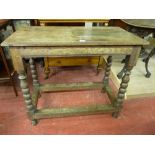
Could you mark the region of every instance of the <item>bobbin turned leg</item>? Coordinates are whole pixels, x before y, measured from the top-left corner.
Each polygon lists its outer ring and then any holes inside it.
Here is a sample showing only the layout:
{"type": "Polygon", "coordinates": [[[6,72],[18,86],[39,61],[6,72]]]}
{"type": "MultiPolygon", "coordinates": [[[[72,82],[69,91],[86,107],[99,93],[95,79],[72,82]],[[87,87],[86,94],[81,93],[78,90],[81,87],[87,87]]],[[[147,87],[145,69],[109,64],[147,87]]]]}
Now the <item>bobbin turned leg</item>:
{"type": "Polygon", "coordinates": [[[126,91],[127,89],[130,78],[131,70],[133,68],[127,68],[127,69],[124,76],[123,75],[122,81],[120,85],[120,86],[116,100],[114,103],[114,105],[117,109],[118,107],[118,111],[115,112],[111,115],[116,118],[118,117],[120,112],[122,108],[122,104],[124,100],[126,91]]]}
{"type": "Polygon", "coordinates": [[[30,60],[29,60],[31,72],[33,81],[33,86],[39,86],[39,84],[37,72],[35,64],[33,59],[31,57],[30,60]]]}
{"type": "MultiPolygon", "coordinates": [[[[30,68],[32,76],[33,84],[34,88],[37,89],[40,84],[39,84],[37,72],[35,64],[33,59],[31,57],[29,61],[30,65],[30,68]]],[[[41,93],[40,92],[38,97],[41,97],[41,93]]]]}
{"type": "Polygon", "coordinates": [[[112,56],[109,56],[107,59],[106,67],[105,70],[105,74],[103,80],[103,91],[105,87],[108,86],[109,82],[110,70],[111,70],[112,60],[112,56]]]}
{"type": "MultiPolygon", "coordinates": [[[[25,73],[23,72],[24,73],[19,73],[20,87],[21,87],[24,99],[28,114],[30,117],[33,115],[36,110],[36,108],[32,103],[32,99],[30,94],[30,90],[29,90],[27,81],[25,73]]],[[[33,125],[36,125],[33,123],[37,121],[33,119],[32,122],[33,125]]]]}

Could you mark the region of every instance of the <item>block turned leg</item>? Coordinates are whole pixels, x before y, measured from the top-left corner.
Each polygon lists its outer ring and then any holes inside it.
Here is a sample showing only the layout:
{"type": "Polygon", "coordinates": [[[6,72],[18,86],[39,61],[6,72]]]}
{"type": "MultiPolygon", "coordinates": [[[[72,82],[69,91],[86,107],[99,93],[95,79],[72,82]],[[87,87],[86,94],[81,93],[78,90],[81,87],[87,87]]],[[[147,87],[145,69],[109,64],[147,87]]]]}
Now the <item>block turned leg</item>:
{"type": "MultiPolygon", "coordinates": [[[[20,83],[20,87],[21,87],[25,103],[28,113],[30,116],[33,115],[36,110],[36,107],[32,104],[32,100],[29,88],[28,89],[28,85],[25,73],[20,73],[19,76],[20,83]]],[[[34,122],[38,121],[36,120],[32,120],[32,124],[34,124],[34,122]]]]}

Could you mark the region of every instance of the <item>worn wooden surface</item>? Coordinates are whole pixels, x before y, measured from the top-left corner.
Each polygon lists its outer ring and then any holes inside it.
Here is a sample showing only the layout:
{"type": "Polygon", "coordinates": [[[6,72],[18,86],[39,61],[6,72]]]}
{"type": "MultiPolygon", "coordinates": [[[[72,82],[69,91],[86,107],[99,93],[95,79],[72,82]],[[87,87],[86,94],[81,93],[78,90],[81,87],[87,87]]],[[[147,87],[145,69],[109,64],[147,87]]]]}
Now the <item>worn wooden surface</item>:
{"type": "Polygon", "coordinates": [[[129,54],[129,55],[133,52],[135,52],[136,55],[135,47],[131,46],[121,46],[117,45],[119,46],[103,46],[95,47],[97,46],[87,47],[51,47],[26,47],[23,51],[23,47],[12,47],[9,49],[14,49],[18,50],[19,53],[21,53],[21,56],[26,57],[41,57],[45,56],[54,57],[69,57],[90,56],[99,56],[104,55],[121,54],[129,54]]]}
{"type": "Polygon", "coordinates": [[[40,90],[39,89],[35,89],[32,94],[32,104],[35,106],[37,106],[38,100],[40,96],[40,90]]]}
{"type": "Polygon", "coordinates": [[[114,107],[110,104],[97,104],[95,105],[83,106],[79,107],[69,108],[63,108],[59,109],[61,108],[44,109],[40,109],[31,117],[34,119],[50,118],[57,117],[74,116],[84,115],[97,114],[110,113],[116,111],[116,108],[114,107]]]}
{"type": "Polygon", "coordinates": [[[149,43],[148,42],[124,30],[118,27],[94,27],[90,28],[82,27],[50,27],[46,26],[48,27],[29,27],[24,29],[26,30],[20,30],[15,32],[2,43],[2,46],[80,46],[78,45],[83,46],[90,45],[88,46],[99,45],[146,45],[149,43]]]}
{"type": "MultiPolygon", "coordinates": [[[[99,57],[81,57],[77,58],[72,57],[68,58],[63,58],[59,57],[55,58],[47,57],[49,58],[44,58],[45,68],[44,67],[46,77],[44,78],[48,78],[49,76],[49,75],[51,69],[49,69],[50,65],[51,67],[56,66],[74,66],[89,65],[93,64],[97,65],[99,62],[99,57]]],[[[35,20],[36,25],[45,26],[47,25],[54,26],[54,24],[62,25],[66,26],[70,26],[76,24],[83,24],[83,26],[87,27],[87,23],[91,24],[93,27],[93,23],[101,24],[105,24],[103,25],[108,26],[109,20],[110,19],[37,19],[39,20],[35,20]]],[[[97,71],[99,71],[98,68],[97,71]]],[[[55,72],[53,71],[51,71],[51,72],[55,72]]]]}
{"type": "Polygon", "coordinates": [[[40,91],[46,92],[59,91],[66,91],[81,90],[85,90],[89,89],[87,90],[94,89],[101,89],[103,87],[101,82],[91,82],[83,83],[85,82],[81,83],[83,82],[79,83],[75,83],[59,84],[45,84],[40,86],[40,91]]]}
{"type": "Polygon", "coordinates": [[[14,51],[15,54],[16,52],[16,57],[17,59],[19,55],[22,57],[28,57],[26,58],[37,57],[42,57],[46,56],[51,57],[71,57],[88,56],[94,56],[109,55],[118,54],[129,55],[134,52],[135,52],[136,55],[136,51],[133,49],[136,47],[128,46],[101,46],[97,47],[25,47],[27,48],[21,47],[10,47],[10,51],[14,51]]]}

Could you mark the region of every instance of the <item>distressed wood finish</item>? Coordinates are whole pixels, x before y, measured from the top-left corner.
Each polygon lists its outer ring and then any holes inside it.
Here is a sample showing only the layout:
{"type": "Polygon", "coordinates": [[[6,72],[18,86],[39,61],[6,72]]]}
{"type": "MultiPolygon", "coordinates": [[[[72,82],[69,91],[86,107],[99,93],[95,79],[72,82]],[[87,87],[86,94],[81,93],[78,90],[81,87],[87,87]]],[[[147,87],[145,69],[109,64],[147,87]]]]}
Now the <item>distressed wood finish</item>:
{"type": "Polygon", "coordinates": [[[40,91],[39,89],[35,89],[32,94],[32,104],[35,106],[37,106],[38,100],[40,96],[41,96],[40,91]]]}
{"type": "Polygon", "coordinates": [[[18,73],[23,73],[25,69],[23,64],[23,60],[22,59],[21,54],[18,49],[19,48],[11,48],[10,46],[10,51],[11,55],[14,68],[18,73]]]}
{"type": "Polygon", "coordinates": [[[83,115],[100,114],[107,113],[111,112],[109,113],[116,111],[115,107],[109,104],[97,104],[99,105],[95,104],[97,105],[81,106],[82,107],[67,108],[60,108],[62,109],[58,108],[46,109],[41,109],[36,112],[33,116],[33,120],[34,119],[51,118],[56,117],[75,116],[83,115]]]}
{"type": "Polygon", "coordinates": [[[119,46],[125,45],[129,46],[134,45],[146,45],[149,43],[148,42],[118,27],[93,27],[91,28],[85,27],[37,27],[33,26],[35,27],[28,27],[22,30],[17,31],[15,32],[5,40],[2,44],[2,46],[19,46],[23,47],[32,46],[36,47],[37,46],[50,46],[48,47],[55,46],[62,46],[60,47],[67,46],[94,46],[101,45],[99,46],[116,45],[121,45],[119,46]]]}
{"type": "Polygon", "coordinates": [[[31,120],[32,124],[32,125],[36,125],[37,124],[37,120],[36,119],[32,119],[33,114],[37,111],[37,109],[35,105],[33,104],[29,88],[28,87],[27,79],[25,75],[25,73],[20,73],[19,76],[20,83],[20,87],[21,87],[25,103],[27,110],[28,115],[31,120]]]}
{"type": "Polygon", "coordinates": [[[80,90],[95,89],[101,89],[103,87],[101,82],[84,82],[86,83],[82,82],[84,83],[80,82],[82,83],[76,83],[60,84],[45,84],[40,86],[40,91],[44,92],[57,91],[67,91],[71,90],[69,91],[80,90]]]}
{"type": "Polygon", "coordinates": [[[21,56],[28,57],[40,57],[44,56],[53,57],[70,57],[75,56],[73,57],[86,56],[97,56],[106,55],[117,54],[115,55],[122,54],[129,54],[129,56],[132,52],[136,51],[134,46],[122,46],[118,45],[116,46],[91,46],[93,47],[88,46],[82,47],[78,46],[68,47],[28,47],[23,50],[23,47],[18,48],[16,47],[11,47],[16,49],[20,52],[21,50],[21,56]]]}
{"type": "Polygon", "coordinates": [[[62,27],[35,27],[22,30],[16,32],[5,40],[2,44],[2,46],[9,46],[10,48],[14,66],[19,75],[20,83],[28,112],[28,113],[33,125],[37,125],[37,120],[43,118],[47,118],[67,116],[76,115],[82,115],[108,112],[113,113],[113,116],[117,117],[122,107],[123,102],[125,93],[128,85],[129,79],[129,75],[131,70],[136,64],[139,54],[141,46],[148,44],[148,42],[130,33],[125,31],[120,28],[114,27],[91,28],[71,27],[67,28],[67,27],[62,28],[62,27]],[[48,84],[44,85],[40,84],[37,78],[37,73],[34,64],[33,58],[38,57],[63,57],[96,56],[102,56],[105,55],[109,56],[107,60],[107,66],[104,79],[102,83],[81,83],[59,84],[48,84]],[[59,91],[80,90],[84,90],[86,89],[103,89],[108,95],[112,104],[100,105],[95,105],[80,107],[57,109],[58,108],[46,109],[38,109],[36,108],[38,100],[40,96],[40,92],[59,91]],[[123,78],[116,98],[113,93],[108,83],[112,59],[112,55],[114,55],[121,54],[130,56],[127,66],[127,70],[123,78]],[[33,80],[34,87],[34,92],[31,99],[30,93],[24,72],[23,62],[22,59],[24,58],[30,58],[30,66],[32,74],[33,80]]]}
{"type": "MultiPolygon", "coordinates": [[[[44,58],[44,62],[45,66],[44,68],[45,78],[46,80],[49,76],[50,72],[52,73],[51,76],[54,72],[55,74],[55,70],[50,68],[50,67],[57,66],[77,66],[86,65],[95,64],[95,65],[99,64],[100,66],[102,65],[98,63],[101,61],[99,61],[100,57],[97,57],[97,59],[94,55],[94,57],[82,57],[76,58],[72,57],[68,58],[56,57],[58,58],[49,57],[44,58]]],[[[110,19],[62,19],[37,19],[39,20],[35,20],[36,25],[38,25],[43,26],[48,25],[52,26],[53,23],[60,24],[65,23],[66,26],[74,23],[75,24],[85,24],[86,28],[87,23],[91,24],[96,23],[101,25],[108,26],[109,20],[110,19]]],[[[103,69],[103,65],[102,68],[97,67],[97,75],[99,71],[99,69],[103,69]]]]}

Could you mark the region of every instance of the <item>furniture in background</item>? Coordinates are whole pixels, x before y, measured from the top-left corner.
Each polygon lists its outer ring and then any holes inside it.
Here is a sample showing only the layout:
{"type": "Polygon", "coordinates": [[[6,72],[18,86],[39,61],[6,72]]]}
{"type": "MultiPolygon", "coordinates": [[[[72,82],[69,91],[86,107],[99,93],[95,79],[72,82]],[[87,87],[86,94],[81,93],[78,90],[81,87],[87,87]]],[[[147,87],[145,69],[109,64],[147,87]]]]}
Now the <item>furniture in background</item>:
{"type": "Polygon", "coordinates": [[[37,19],[39,20],[35,20],[35,24],[37,25],[44,26],[52,25],[53,26],[67,26],[65,25],[70,26],[79,26],[83,25],[84,26],[88,24],[89,26],[93,26],[94,23],[96,23],[96,25],[108,26],[109,20],[110,19],[37,19]]]}
{"type": "Polygon", "coordinates": [[[15,26],[14,28],[13,20],[4,19],[0,19],[0,30],[3,29],[7,30],[6,29],[6,28],[9,24],[12,28],[14,32],[15,30],[15,26]]]}
{"type": "Polygon", "coordinates": [[[10,48],[10,50],[15,70],[16,70],[19,76],[20,84],[27,109],[29,118],[32,122],[33,125],[36,125],[38,120],[45,118],[61,117],[75,115],[99,114],[106,113],[112,113],[113,117],[118,117],[119,114],[122,108],[125,95],[128,85],[132,68],[135,66],[142,46],[148,44],[147,41],[124,30],[118,27],[94,27],[90,29],[86,27],[31,27],[24,30],[18,31],[14,33],[1,44],[1,46],[10,48]],[[71,57],[88,56],[102,56],[104,55],[108,56],[106,66],[104,77],[102,82],[91,82],[59,84],[54,83],[52,84],[40,84],[38,79],[37,72],[33,58],[40,57],[66,57],[73,56],[71,57]],[[56,108],[44,108],[38,109],[37,104],[41,93],[46,92],[51,92],[82,90],[86,89],[100,89],[104,92],[106,92],[112,104],[91,104],[87,106],[78,107],[56,108]],[[109,85],[109,78],[113,55],[130,55],[130,56],[125,74],[122,79],[118,92],[116,97],[109,85]],[[29,58],[30,67],[32,76],[33,86],[33,93],[31,97],[26,73],[24,69],[23,61],[22,61],[24,57],[29,58]]]}
{"type": "MultiPolygon", "coordinates": [[[[97,75],[99,72],[99,70],[103,68],[103,63],[104,63],[102,58],[97,56],[93,56],[89,57],[85,56],[87,57],[75,57],[77,58],[71,57],[63,57],[55,58],[45,57],[44,59],[44,63],[45,79],[49,77],[50,71],[50,67],[70,66],[74,66],[89,65],[97,65],[97,75]]],[[[39,20],[35,20],[36,25],[45,26],[82,26],[91,27],[95,24],[98,26],[108,26],[109,19],[37,19],[39,20]]],[[[52,73],[55,73],[54,69],[52,69],[52,73]]]]}
{"type": "MultiPolygon", "coordinates": [[[[13,87],[14,92],[17,97],[18,95],[16,88],[15,83],[13,79],[13,77],[15,73],[15,72],[11,65],[8,64],[11,64],[9,60],[6,59],[3,48],[0,45],[0,54],[1,58],[0,65],[1,63],[0,70],[0,80],[1,82],[6,81],[10,81],[13,87]]],[[[9,25],[11,25],[13,30],[14,32],[15,30],[12,20],[0,20],[0,30],[5,29],[7,29],[5,28],[9,25]]]]}
{"type": "Polygon", "coordinates": [[[0,61],[1,65],[0,72],[0,82],[6,81],[10,81],[13,87],[14,92],[17,97],[18,95],[15,84],[13,77],[15,73],[16,72],[12,69],[11,68],[10,70],[11,66],[10,64],[10,68],[8,64],[9,64],[5,57],[4,53],[3,52],[2,47],[0,47],[0,55],[2,59],[2,61],[0,61]]]}
{"type": "MultiPolygon", "coordinates": [[[[151,73],[148,68],[149,61],[152,56],[155,55],[155,37],[154,39],[155,31],[155,19],[122,19],[120,20],[114,20],[113,26],[114,25],[116,25],[122,27],[130,32],[131,32],[143,38],[147,37],[148,35],[152,34],[152,37],[149,37],[148,41],[150,42],[150,45],[147,46],[142,48],[141,52],[141,56],[144,57],[143,60],[144,63],[145,61],[145,65],[146,73],[145,77],[149,78],[151,75],[151,73]],[[145,49],[146,48],[150,48],[148,47],[152,48],[150,52],[151,53],[147,53],[145,49]]],[[[121,62],[125,63],[125,64],[123,68],[118,74],[118,78],[121,78],[123,75],[126,69],[126,64],[128,61],[128,56],[126,56],[126,58],[121,62]]]]}

